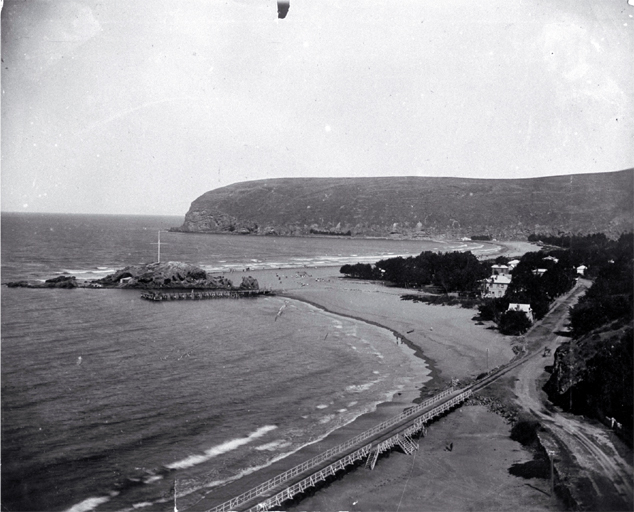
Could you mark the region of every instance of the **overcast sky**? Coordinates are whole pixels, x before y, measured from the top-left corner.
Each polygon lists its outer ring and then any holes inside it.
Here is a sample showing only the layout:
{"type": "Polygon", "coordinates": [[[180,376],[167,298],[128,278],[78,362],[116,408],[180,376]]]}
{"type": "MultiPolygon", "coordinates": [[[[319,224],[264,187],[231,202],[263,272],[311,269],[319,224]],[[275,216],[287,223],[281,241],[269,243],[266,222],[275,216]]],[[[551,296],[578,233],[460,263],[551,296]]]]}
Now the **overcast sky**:
{"type": "Polygon", "coordinates": [[[634,166],[633,44],[634,8],[625,0],[303,0],[292,0],[286,19],[278,20],[275,2],[268,0],[39,0],[5,1],[2,16],[2,211],[184,214],[194,199],[206,191],[236,182],[271,177],[444,176],[513,178],[620,170],[634,166]]]}

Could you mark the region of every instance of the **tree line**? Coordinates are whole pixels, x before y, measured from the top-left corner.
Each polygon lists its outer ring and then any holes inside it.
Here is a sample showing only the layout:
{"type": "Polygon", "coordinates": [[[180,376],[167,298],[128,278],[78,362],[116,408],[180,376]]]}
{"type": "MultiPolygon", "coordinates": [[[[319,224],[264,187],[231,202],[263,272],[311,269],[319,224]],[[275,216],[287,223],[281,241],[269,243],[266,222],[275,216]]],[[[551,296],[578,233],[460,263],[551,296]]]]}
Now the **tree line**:
{"type": "MultiPolygon", "coordinates": [[[[531,235],[531,241],[538,239],[553,245],[558,242],[566,248],[525,253],[512,272],[512,279],[503,298],[483,298],[478,306],[481,320],[493,320],[504,334],[523,334],[532,324],[523,312],[507,311],[510,303],[529,304],[536,320],[541,319],[548,311],[555,298],[569,291],[574,285],[578,276],[576,268],[583,263],[588,267],[588,275],[596,277],[614,258],[625,257],[629,250],[631,260],[632,234],[621,235],[621,239],[614,241],[601,234],[559,237],[531,235]],[[536,269],[542,269],[542,273],[536,273],[536,269]]],[[[490,276],[492,264],[508,264],[508,258],[501,256],[494,260],[480,261],[470,252],[439,253],[426,251],[416,256],[382,259],[374,265],[360,263],[342,266],[340,272],[346,276],[360,279],[385,281],[404,288],[421,288],[432,285],[443,294],[455,293],[476,295],[481,291],[483,280],[490,276]]],[[[627,301],[620,297],[605,298],[603,306],[587,303],[586,308],[596,308],[600,316],[612,317],[629,306],[627,301]]],[[[574,322],[593,322],[580,313],[574,322]]],[[[617,266],[603,272],[616,272],[617,266]]],[[[613,278],[624,282],[621,276],[613,278]]]]}
{"type": "Polygon", "coordinates": [[[604,256],[604,262],[595,269],[596,277],[592,286],[571,310],[570,324],[574,336],[579,337],[603,325],[614,322],[631,323],[633,318],[634,304],[633,294],[634,288],[634,272],[632,260],[634,253],[634,237],[631,233],[626,235],[622,235],[619,240],[607,247],[604,256]]]}
{"type": "Polygon", "coordinates": [[[477,290],[480,281],[489,275],[491,265],[482,264],[470,251],[466,252],[437,253],[430,251],[426,251],[417,256],[407,257],[398,257],[380,260],[376,265],[365,264],[343,265],[339,271],[349,277],[371,280],[381,280],[390,282],[397,286],[408,288],[420,288],[431,285],[439,288],[445,294],[456,292],[468,292],[477,290]]]}
{"type": "Polygon", "coordinates": [[[568,368],[557,366],[545,388],[553,401],[565,409],[595,417],[609,424],[612,417],[622,426],[615,431],[631,445],[634,416],[632,397],[634,380],[634,341],[633,332],[634,310],[634,236],[630,233],[621,236],[618,240],[605,242],[602,257],[598,258],[594,272],[596,276],[591,287],[570,310],[570,326],[573,342],[561,345],[555,357],[566,362],[569,357],[568,368]],[[567,388],[559,385],[567,379],[565,372],[576,375],[567,388]]]}

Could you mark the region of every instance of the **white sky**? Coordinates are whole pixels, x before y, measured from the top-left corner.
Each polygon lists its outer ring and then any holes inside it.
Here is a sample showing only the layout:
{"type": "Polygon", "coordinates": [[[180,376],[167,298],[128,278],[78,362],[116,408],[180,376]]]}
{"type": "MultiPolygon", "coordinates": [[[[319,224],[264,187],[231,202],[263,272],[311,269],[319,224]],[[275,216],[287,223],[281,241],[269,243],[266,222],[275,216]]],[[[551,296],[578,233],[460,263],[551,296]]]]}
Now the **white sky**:
{"type": "Polygon", "coordinates": [[[2,211],[184,214],[193,200],[206,191],[235,182],[272,177],[392,176],[528,177],[618,170],[634,166],[633,44],[634,8],[624,0],[303,0],[292,0],[286,20],[277,20],[275,1],[265,0],[33,0],[4,2],[2,21],[2,211]]]}

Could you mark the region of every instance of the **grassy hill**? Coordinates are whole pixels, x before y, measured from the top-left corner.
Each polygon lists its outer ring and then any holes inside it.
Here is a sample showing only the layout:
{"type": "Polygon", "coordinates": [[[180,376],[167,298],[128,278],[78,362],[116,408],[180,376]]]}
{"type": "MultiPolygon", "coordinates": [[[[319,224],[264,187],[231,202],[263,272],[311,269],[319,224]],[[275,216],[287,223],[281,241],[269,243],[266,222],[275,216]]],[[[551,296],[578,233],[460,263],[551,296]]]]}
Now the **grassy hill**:
{"type": "Polygon", "coordinates": [[[193,202],[179,231],[192,232],[298,235],[314,232],[338,234],[350,231],[353,236],[385,236],[390,234],[411,237],[448,235],[454,237],[486,234],[499,239],[521,238],[533,232],[546,233],[568,232],[579,233],[602,232],[613,235],[632,230],[634,169],[615,172],[522,179],[475,179],[430,177],[308,178],[270,179],[239,183],[207,192],[193,202]]]}

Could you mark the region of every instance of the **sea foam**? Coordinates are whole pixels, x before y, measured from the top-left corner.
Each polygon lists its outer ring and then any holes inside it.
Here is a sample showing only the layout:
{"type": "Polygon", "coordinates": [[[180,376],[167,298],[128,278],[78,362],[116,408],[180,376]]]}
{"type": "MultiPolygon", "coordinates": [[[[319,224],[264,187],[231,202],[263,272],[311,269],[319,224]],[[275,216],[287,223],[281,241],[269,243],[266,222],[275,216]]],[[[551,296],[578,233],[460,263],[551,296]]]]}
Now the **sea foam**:
{"type": "Polygon", "coordinates": [[[110,497],[91,497],[69,508],[66,512],[86,512],[90,511],[94,509],[100,505],[110,501],[110,497]]]}
{"type": "Polygon", "coordinates": [[[267,433],[278,428],[273,425],[267,425],[258,429],[247,436],[242,438],[236,438],[225,442],[210,448],[203,453],[205,454],[193,455],[181,460],[167,465],[167,469],[185,469],[205,462],[213,458],[238,448],[254,440],[263,436],[267,433]]]}

